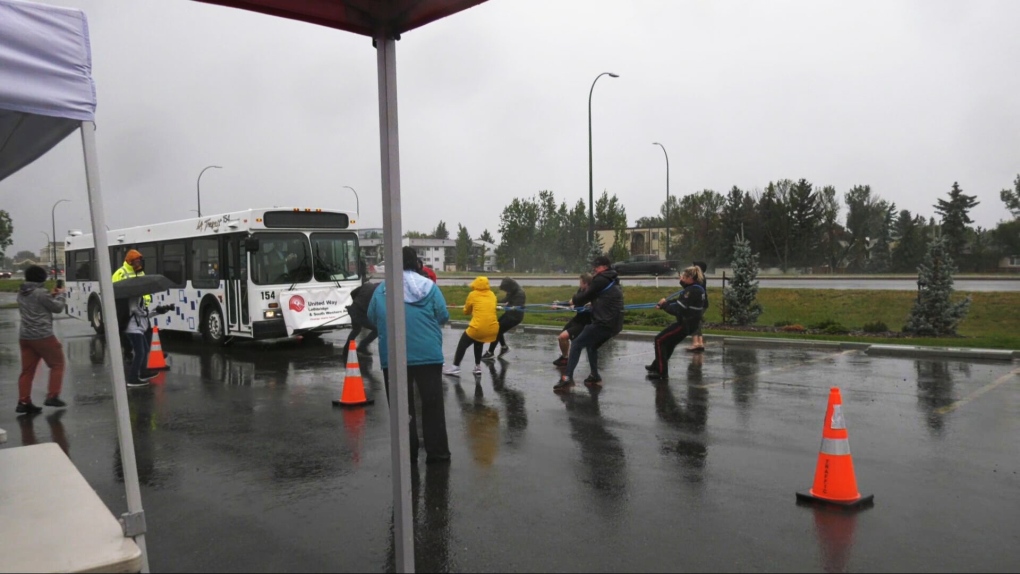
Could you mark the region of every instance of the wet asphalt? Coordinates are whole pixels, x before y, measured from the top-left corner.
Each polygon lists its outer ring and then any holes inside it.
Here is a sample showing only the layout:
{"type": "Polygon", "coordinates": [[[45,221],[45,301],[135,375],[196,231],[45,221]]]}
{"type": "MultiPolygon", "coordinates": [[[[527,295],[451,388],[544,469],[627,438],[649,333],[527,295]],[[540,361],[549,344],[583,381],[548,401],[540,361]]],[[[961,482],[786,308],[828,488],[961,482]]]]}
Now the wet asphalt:
{"type": "MultiPolygon", "coordinates": [[[[870,356],[858,349],[730,345],[710,337],[704,355],[676,352],[668,383],[652,383],[643,377],[653,349],[647,337],[619,337],[601,349],[604,386],[597,392],[579,384],[568,396],[553,394],[555,343],[552,332],[529,330],[509,334],[511,352],[473,377],[469,358],[461,378],[444,377],[446,415],[453,459],[450,465],[419,465],[411,471],[417,570],[422,571],[738,571],[742,572],[947,571],[1015,572],[1020,569],[1020,366],[1017,361],[870,356]],[[853,514],[796,505],[794,493],[812,486],[829,387],[840,387],[859,490],[875,496],[875,506],[853,514]]],[[[345,378],[339,355],[346,331],[317,342],[244,343],[217,350],[190,338],[160,335],[172,368],[150,387],[128,390],[152,571],[391,571],[394,565],[388,417],[381,371],[373,357],[361,357],[361,370],[374,405],[350,410],[333,408],[345,378]]],[[[116,516],[126,511],[106,352],[84,322],[62,318],[56,325],[70,363],[63,395],[71,407],[19,419],[14,412],[19,365],[16,310],[0,310],[0,427],[9,433],[4,449],[40,442],[57,442],[116,516]]],[[[445,337],[446,355],[451,358],[461,329],[449,328],[445,337]]],[[[36,378],[36,402],[41,404],[46,368],[36,378]]],[[[575,375],[579,381],[589,374],[584,358],[575,375]]]]}

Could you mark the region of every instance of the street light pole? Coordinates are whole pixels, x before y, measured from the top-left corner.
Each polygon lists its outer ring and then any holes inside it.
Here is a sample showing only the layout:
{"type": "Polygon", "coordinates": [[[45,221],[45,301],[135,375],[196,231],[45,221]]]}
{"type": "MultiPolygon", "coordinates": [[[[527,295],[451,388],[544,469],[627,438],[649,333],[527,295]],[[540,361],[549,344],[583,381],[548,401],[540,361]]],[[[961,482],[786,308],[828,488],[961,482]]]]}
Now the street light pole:
{"type": "Polygon", "coordinates": [[[598,75],[593,82],[589,94],[588,118],[589,138],[589,215],[588,238],[589,247],[594,245],[594,223],[593,200],[593,179],[592,156],[592,115],[591,108],[592,96],[595,84],[603,75],[608,75],[613,78],[618,78],[619,74],[605,72],[598,75]]]}
{"type": "Polygon", "coordinates": [[[356,191],[353,187],[347,186],[343,186],[344,188],[349,189],[353,192],[354,192],[356,199],[356,211],[359,217],[360,217],[360,200],[358,195],[356,191]]]}
{"type": "Polygon", "coordinates": [[[669,219],[670,207],[669,200],[670,196],[669,189],[669,169],[668,154],[665,148],[661,143],[653,142],[653,145],[656,145],[662,148],[666,159],[666,205],[665,216],[666,238],[665,258],[667,261],[671,258],[669,256],[670,244],[670,232],[669,219]]]}
{"type": "Polygon", "coordinates": [[[47,251],[48,251],[52,252],[51,245],[52,247],[52,242],[50,239],[50,234],[44,231],[40,231],[40,233],[45,234],[43,235],[47,237],[47,251]]]}
{"type": "Polygon", "coordinates": [[[202,169],[197,179],[196,187],[197,187],[197,208],[198,217],[201,217],[201,205],[200,188],[200,184],[201,178],[205,171],[212,168],[222,169],[221,166],[211,165],[202,169]]]}
{"type": "Polygon", "coordinates": [[[52,240],[50,241],[52,256],[52,268],[51,270],[55,278],[56,278],[59,267],[57,263],[57,252],[55,240],[56,240],[55,225],[55,209],[57,205],[63,202],[70,202],[70,200],[62,199],[54,203],[51,212],[51,224],[52,240]]]}

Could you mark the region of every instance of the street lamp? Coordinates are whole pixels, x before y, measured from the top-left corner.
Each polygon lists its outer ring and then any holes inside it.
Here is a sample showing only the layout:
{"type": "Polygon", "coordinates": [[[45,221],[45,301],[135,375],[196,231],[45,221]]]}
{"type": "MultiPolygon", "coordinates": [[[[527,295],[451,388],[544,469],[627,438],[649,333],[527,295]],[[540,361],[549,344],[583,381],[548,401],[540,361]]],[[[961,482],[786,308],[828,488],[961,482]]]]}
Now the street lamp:
{"type": "Polygon", "coordinates": [[[665,148],[661,143],[653,142],[653,145],[656,145],[662,148],[666,159],[666,211],[665,216],[666,238],[666,247],[665,251],[666,255],[665,259],[669,261],[670,238],[669,215],[669,210],[670,206],[669,201],[669,168],[668,155],[665,148]]]}
{"type": "Polygon", "coordinates": [[[207,169],[213,168],[222,169],[221,166],[211,165],[204,168],[201,171],[197,179],[196,187],[197,187],[197,208],[198,217],[201,217],[201,209],[200,186],[200,181],[202,176],[207,169]]]}
{"type": "MultiPolygon", "coordinates": [[[[46,236],[46,251],[49,251],[52,256],[53,250],[51,246],[54,244],[50,240],[50,234],[45,231],[38,231],[46,236]]],[[[40,254],[41,258],[42,254],[40,254]]]]}
{"type": "Polygon", "coordinates": [[[353,192],[354,192],[356,199],[356,211],[360,219],[360,200],[357,193],[355,189],[349,186],[343,186],[344,188],[349,189],[353,192]]]}
{"type": "Polygon", "coordinates": [[[589,94],[588,118],[589,138],[589,219],[588,238],[589,246],[594,245],[594,215],[593,208],[592,149],[592,134],[591,107],[592,95],[596,82],[604,75],[608,75],[613,78],[618,78],[619,74],[605,72],[598,75],[593,82],[589,94]]]}
{"type": "Polygon", "coordinates": [[[51,224],[52,240],[50,243],[52,251],[52,269],[54,277],[56,277],[58,269],[57,258],[57,252],[55,240],[56,240],[55,225],[55,209],[57,205],[63,202],[70,202],[70,200],[62,199],[54,203],[51,212],[51,224]]]}

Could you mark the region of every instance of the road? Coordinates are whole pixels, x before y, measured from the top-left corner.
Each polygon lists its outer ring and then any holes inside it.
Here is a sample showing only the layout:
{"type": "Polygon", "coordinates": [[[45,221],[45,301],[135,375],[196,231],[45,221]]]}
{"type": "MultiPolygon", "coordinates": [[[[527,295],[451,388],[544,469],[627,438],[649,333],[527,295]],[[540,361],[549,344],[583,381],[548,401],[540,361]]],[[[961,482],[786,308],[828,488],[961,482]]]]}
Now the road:
{"type": "MultiPolygon", "coordinates": [[[[555,395],[552,333],[530,330],[510,333],[507,360],[485,365],[481,377],[445,378],[444,394],[453,461],[448,467],[422,464],[412,471],[418,571],[718,571],[751,572],[1020,571],[1020,415],[1020,369],[1017,362],[870,356],[859,350],[824,347],[747,347],[710,338],[704,355],[676,354],[669,382],[654,384],[642,376],[653,351],[647,336],[620,336],[603,347],[600,393],[579,385],[568,396],[555,395]],[[840,387],[859,490],[876,496],[873,509],[841,515],[795,504],[795,493],[812,485],[829,387],[840,387]]],[[[338,355],[345,331],[318,343],[242,344],[215,350],[194,339],[162,338],[173,368],[150,387],[129,390],[152,571],[392,571],[389,418],[377,363],[365,356],[360,368],[375,404],[358,410],[334,409],[345,376],[338,355]]],[[[59,443],[116,516],[126,511],[105,348],[82,321],[57,320],[69,362],[65,394],[70,408],[18,419],[14,412],[17,367],[17,311],[0,309],[0,426],[10,433],[5,449],[46,440],[59,443]]],[[[444,335],[445,354],[452,357],[461,329],[449,328],[444,335]]],[[[579,381],[589,373],[584,364],[576,372],[579,381]]]]}
{"type": "MultiPolygon", "coordinates": [[[[759,288],[794,289],[833,289],[896,290],[917,291],[916,279],[859,279],[845,278],[835,279],[813,278],[785,278],[764,276],[759,278],[759,288]]],[[[954,281],[954,289],[959,292],[1020,292],[1020,278],[1014,279],[958,279],[954,281]]],[[[522,286],[560,286],[569,285],[576,286],[577,278],[573,275],[565,275],[561,278],[552,278],[545,276],[540,278],[522,277],[514,277],[522,286]]],[[[621,277],[623,285],[648,286],[668,286],[677,284],[676,277],[661,277],[657,279],[645,277],[621,277]]],[[[440,277],[441,285],[468,285],[474,278],[440,277]]],[[[722,276],[708,276],[709,287],[721,285],[722,276]]],[[[382,281],[382,276],[375,276],[373,281],[382,281]]]]}

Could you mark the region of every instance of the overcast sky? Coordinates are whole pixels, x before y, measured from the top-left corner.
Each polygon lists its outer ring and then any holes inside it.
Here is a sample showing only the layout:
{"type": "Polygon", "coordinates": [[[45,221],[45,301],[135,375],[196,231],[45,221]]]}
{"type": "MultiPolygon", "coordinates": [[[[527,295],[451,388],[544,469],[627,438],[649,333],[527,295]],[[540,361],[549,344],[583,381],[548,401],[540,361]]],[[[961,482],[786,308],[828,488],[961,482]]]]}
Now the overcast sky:
{"type": "MultiPolygon", "coordinates": [[[[497,238],[500,212],[512,199],[550,190],[569,206],[588,197],[588,96],[593,80],[604,71],[621,75],[598,79],[592,100],[595,198],[605,190],[623,200],[631,226],[638,217],[656,215],[666,195],[666,162],[657,140],[669,151],[670,193],[679,196],[708,188],[724,194],[734,185],[752,191],[784,177],[835,186],[841,196],[855,184],[869,184],[876,195],[916,214],[933,217],[935,200],[946,197],[954,181],[981,203],[970,213],[976,224],[990,229],[1008,215],[998,195],[1020,172],[1020,34],[1020,1],[712,1],[493,0],[404,35],[396,45],[404,231],[431,231],[441,219],[453,235],[462,223],[476,239],[486,228],[497,238]]],[[[210,164],[200,183],[203,215],[256,207],[288,206],[354,209],[359,194],[362,227],[382,225],[376,57],[369,38],[308,24],[184,0],[46,0],[86,11],[89,21],[97,95],[98,154],[108,225],[115,228],[194,217],[197,175],[210,164]]],[[[11,213],[16,231],[7,255],[44,246],[55,202],[57,236],[73,228],[90,229],[80,134],[75,133],[43,158],[0,183],[0,207],[11,213]]]]}

